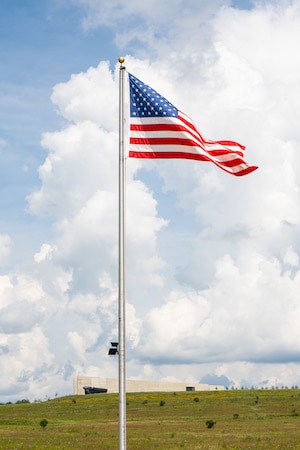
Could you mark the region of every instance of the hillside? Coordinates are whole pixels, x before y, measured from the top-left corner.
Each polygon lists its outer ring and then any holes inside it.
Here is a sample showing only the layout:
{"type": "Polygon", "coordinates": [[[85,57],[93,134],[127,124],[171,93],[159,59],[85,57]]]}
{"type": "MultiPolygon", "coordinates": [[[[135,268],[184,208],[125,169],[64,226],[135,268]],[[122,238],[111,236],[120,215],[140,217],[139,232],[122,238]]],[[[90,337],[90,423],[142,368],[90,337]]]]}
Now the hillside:
{"type": "MultiPolygon", "coordinates": [[[[127,443],[128,449],[214,449],[280,449],[284,450],[300,448],[300,391],[296,389],[283,389],[281,390],[255,390],[167,393],[139,393],[127,395],[127,443]],[[209,429],[206,424],[209,419],[216,423],[209,429]]],[[[10,404],[0,405],[0,449],[28,449],[32,450],[53,449],[118,449],[118,396],[114,394],[97,394],[93,395],[63,397],[43,402],[10,404]]]]}

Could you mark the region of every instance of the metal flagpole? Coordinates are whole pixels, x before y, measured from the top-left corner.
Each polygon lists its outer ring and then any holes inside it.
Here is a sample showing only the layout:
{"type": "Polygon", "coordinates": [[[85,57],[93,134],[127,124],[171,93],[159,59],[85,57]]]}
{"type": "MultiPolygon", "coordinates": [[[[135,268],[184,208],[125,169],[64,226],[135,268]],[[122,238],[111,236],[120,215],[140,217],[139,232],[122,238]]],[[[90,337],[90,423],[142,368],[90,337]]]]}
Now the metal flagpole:
{"type": "Polygon", "coordinates": [[[125,170],[124,132],[124,84],[125,66],[122,66],[126,58],[120,57],[118,61],[120,62],[119,83],[119,294],[118,303],[119,311],[118,315],[119,335],[119,420],[119,450],[126,450],[126,378],[125,355],[125,244],[125,170]]]}

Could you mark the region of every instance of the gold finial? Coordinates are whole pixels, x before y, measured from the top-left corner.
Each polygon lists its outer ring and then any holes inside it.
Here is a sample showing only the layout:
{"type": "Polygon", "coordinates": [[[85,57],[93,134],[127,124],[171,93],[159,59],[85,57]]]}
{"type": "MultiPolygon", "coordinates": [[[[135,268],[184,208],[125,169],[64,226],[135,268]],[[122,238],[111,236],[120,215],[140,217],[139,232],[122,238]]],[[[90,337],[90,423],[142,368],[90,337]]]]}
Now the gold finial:
{"type": "Polygon", "coordinates": [[[125,58],[123,57],[119,57],[118,61],[119,61],[120,64],[123,64],[125,60],[125,58]]]}

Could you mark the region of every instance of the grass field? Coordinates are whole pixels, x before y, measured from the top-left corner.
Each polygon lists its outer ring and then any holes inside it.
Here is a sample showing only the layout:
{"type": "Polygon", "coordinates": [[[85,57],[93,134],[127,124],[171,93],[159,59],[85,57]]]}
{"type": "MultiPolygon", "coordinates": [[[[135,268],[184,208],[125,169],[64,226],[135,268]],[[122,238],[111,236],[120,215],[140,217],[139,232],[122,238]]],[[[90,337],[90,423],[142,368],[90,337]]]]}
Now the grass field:
{"type": "MultiPolygon", "coordinates": [[[[229,449],[280,449],[285,450],[300,449],[300,389],[281,389],[279,390],[255,390],[167,393],[145,393],[127,394],[127,450],[142,449],[229,449]],[[216,422],[212,428],[207,428],[206,420],[212,420],[216,422]]],[[[53,449],[118,449],[118,396],[114,394],[98,394],[83,396],[69,396],[41,402],[0,405],[0,449],[28,449],[32,450],[53,449]],[[44,418],[48,422],[44,428],[40,424],[44,418]]]]}

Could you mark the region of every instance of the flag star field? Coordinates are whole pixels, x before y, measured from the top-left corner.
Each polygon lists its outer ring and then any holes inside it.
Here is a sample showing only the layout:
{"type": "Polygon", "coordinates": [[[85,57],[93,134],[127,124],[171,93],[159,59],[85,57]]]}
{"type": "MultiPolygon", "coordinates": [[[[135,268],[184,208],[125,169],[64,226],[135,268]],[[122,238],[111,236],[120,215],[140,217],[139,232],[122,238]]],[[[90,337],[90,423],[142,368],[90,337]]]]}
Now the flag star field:
{"type": "Polygon", "coordinates": [[[167,100],[150,87],[146,85],[142,82],[129,74],[130,86],[131,93],[130,112],[131,116],[144,117],[166,116],[177,117],[178,115],[178,110],[167,100]]]}

